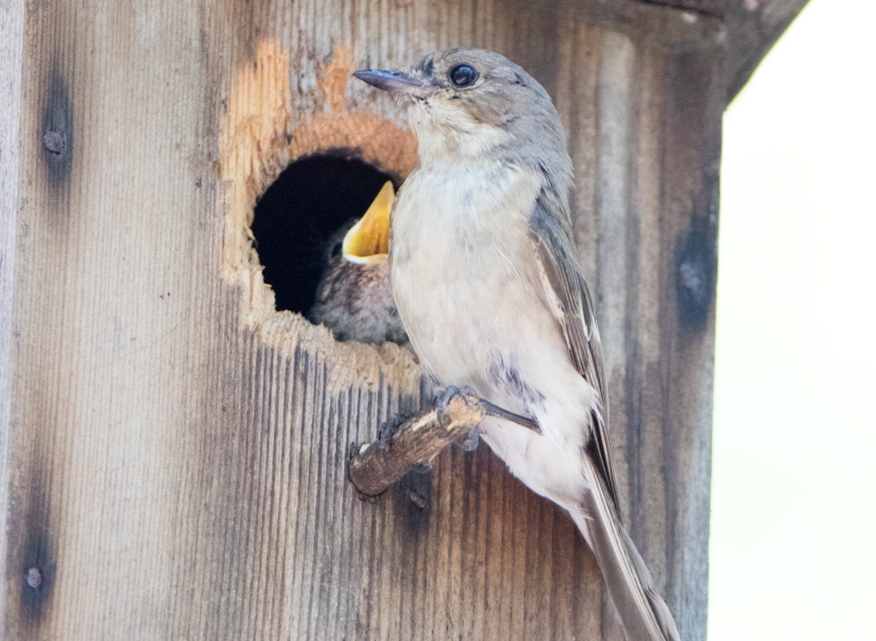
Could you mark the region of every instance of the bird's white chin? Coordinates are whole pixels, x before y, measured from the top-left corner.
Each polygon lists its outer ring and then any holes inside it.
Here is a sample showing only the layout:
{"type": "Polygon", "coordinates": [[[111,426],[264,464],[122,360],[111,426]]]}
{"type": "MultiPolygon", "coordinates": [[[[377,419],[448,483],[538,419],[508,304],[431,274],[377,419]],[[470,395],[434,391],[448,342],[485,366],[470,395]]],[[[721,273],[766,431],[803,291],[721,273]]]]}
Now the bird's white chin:
{"type": "Polygon", "coordinates": [[[421,163],[426,163],[445,160],[457,162],[463,160],[475,160],[494,157],[490,150],[507,145],[511,136],[505,129],[474,121],[464,110],[445,100],[433,98],[418,102],[412,106],[409,112],[411,124],[418,137],[418,150],[421,163]]]}

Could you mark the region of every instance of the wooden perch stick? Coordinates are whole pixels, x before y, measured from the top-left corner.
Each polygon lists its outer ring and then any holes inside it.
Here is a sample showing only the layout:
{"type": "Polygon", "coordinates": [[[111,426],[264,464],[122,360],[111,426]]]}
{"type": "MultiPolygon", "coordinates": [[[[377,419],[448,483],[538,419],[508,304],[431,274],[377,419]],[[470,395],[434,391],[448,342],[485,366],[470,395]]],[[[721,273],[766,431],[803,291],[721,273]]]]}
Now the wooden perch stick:
{"type": "Polygon", "coordinates": [[[540,433],[539,425],[530,419],[506,411],[476,396],[467,390],[448,389],[446,395],[438,402],[439,408],[407,420],[397,427],[386,440],[363,445],[350,461],[348,473],[350,480],[361,495],[378,496],[412,469],[415,465],[431,463],[443,449],[471,432],[488,415],[510,420],[540,433]]]}

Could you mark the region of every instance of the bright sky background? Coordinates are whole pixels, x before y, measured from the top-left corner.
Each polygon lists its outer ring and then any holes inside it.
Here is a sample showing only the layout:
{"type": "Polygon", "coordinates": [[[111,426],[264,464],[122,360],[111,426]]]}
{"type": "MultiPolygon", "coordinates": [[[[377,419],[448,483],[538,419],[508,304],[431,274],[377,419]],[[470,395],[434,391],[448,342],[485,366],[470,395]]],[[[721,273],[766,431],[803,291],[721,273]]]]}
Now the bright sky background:
{"type": "Polygon", "coordinates": [[[716,357],[709,630],[709,641],[773,641],[876,640],[876,159],[876,0],[811,0],[725,114],[722,183],[716,357]]]}

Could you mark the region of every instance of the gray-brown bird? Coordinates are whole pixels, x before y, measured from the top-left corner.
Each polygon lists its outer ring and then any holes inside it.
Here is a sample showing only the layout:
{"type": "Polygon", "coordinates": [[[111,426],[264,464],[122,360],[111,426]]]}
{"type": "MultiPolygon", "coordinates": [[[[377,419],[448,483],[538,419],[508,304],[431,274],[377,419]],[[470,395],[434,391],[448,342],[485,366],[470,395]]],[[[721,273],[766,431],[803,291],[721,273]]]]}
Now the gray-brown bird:
{"type": "Polygon", "coordinates": [[[362,218],[346,225],[333,234],[327,246],[326,265],[317,288],[316,301],[307,314],[308,319],[317,324],[322,324],[331,329],[337,340],[353,340],[369,343],[395,342],[404,345],[408,339],[394,303],[389,278],[387,259],[390,212],[394,197],[392,183],[387,181],[362,218]]]}
{"type": "Polygon", "coordinates": [[[600,341],[591,297],[575,255],[569,199],[573,178],[563,126],[547,92],[522,68],[496,53],[474,49],[457,49],[430,54],[405,71],[367,70],[354,73],[357,78],[392,94],[409,107],[410,120],[418,137],[419,163],[400,190],[392,212],[389,261],[394,298],[413,347],[425,369],[443,386],[470,387],[481,397],[505,409],[537,421],[542,434],[510,421],[490,417],[481,424],[481,436],[527,486],[567,509],[593,551],[630,641],[666,641],[679,639],[675,623],[621,522],[607,423],[607,406],[600,341]]]}

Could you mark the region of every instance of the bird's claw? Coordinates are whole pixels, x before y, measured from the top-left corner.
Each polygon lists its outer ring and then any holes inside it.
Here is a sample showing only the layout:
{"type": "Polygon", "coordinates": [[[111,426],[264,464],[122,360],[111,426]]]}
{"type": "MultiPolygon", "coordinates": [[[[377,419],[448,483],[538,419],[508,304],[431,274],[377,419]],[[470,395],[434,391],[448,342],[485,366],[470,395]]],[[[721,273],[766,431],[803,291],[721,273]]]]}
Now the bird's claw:
{"type": "Polygon", "coordinates": [[[462,449],[466,452],[471,452],[476,450],[479,444],[480,436],[480,431],[479,427],[476,427],[467,433],[460,443],[462,449]]]}
{"type": "Polygon", "coordinates": [[[445,416],[452,401],[459,399],[468,407],[476,407],[480,399],[469,386],[465,386],[461,387],[449,386],[439,392],[435,399],[435,408],[439,417],[445,416]]]}
{"type": "Polygon", "coordinates": [[[410,414],[400,414],[391,417],[379,425],[377,433],[377,444],[382,447],[387,447],[390,440],[403,423],[410,418],[410,414]]]}
{"type": "MultiPolygon", "coordinates": [[[[438,393],[435,399],[435,408],[439,421],[446,426],[452,420],[450,416],[451,412],[455,414],[459,412],[459,406],[451,410],[451,403],[460,402],[464,405],[465,411],[478,413],[482,419],[485,414],[481,400],[470,387],[449,386],[438,393]]],[[[477,425],[458,441],[464,451],[473,451],[477,448],[479,441],[479,431],[477,425]]]]}

